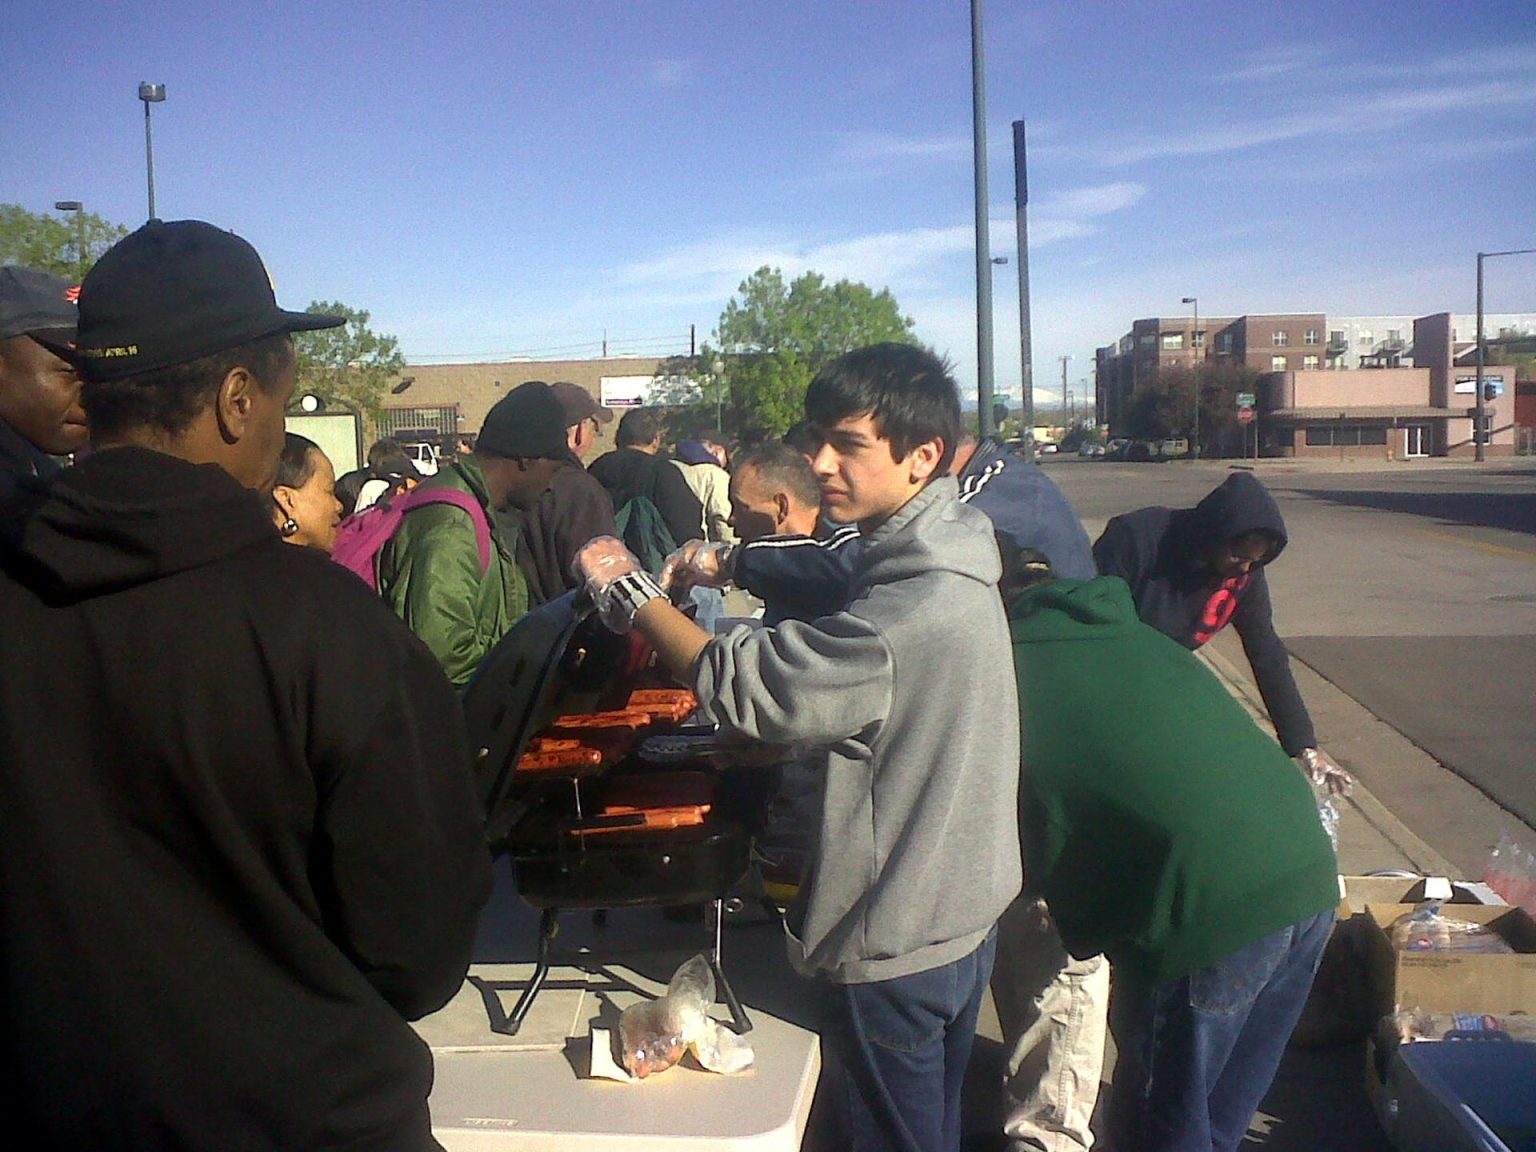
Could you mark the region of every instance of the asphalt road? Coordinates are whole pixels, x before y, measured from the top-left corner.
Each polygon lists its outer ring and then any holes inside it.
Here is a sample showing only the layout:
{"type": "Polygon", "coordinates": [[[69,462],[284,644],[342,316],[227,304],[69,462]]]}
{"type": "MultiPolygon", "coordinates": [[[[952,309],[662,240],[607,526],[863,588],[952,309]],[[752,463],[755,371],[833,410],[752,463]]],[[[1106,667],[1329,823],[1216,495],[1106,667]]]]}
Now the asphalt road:
{"type": "MultiPolygon", "coordinates": [[[[1353,464],[1260,462],[1256,470],[1278,500],[1292,543],[1269,571],[1279,631],[1298,658],[1492,800],[1471,797],[1454,812],[1424,802],[1422,781],[1365,778],[1378,798],[1448,857],[1472,865],[1505,830],[1536,846],[1536,460],[1460,466],[1437,461],[1354,470],[1353,464]]],[[[1191,505],[1229,473],[1226,463],[1110,464],[1063,458],[1045,465],[1076,507],[1093,536],[1113,514],[1149,504],[1191,505]]],[[[1241,649],[1223,636],[1223,653],[1240,663],[1241,649]]]]}

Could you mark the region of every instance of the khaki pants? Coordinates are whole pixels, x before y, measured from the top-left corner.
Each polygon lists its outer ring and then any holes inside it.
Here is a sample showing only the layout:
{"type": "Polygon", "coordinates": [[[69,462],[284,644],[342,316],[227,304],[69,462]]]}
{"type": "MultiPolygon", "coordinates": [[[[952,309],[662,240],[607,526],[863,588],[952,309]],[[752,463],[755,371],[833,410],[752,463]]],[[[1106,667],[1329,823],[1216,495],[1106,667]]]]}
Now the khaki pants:
{"type": "Polygon", "coordinates": [[[1104,1057],[1109,989],[1109,965],[1101,955],[1078,961],[1066,952],[1043,900],[1026,892],[1005,912],[999,923],[997,952],[991,987],[1008,1055],[1004,1130],[1011,1152],[1078,1152],[1092,1147],[1091,1120],[1098,1097],[1104,1057]]]}

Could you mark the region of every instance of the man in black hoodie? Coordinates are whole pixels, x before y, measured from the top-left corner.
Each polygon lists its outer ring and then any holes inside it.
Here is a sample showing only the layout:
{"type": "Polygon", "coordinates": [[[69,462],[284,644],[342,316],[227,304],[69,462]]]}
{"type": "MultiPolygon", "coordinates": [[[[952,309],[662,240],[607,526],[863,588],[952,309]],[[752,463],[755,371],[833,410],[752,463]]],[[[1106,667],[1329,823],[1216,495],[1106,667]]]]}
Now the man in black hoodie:
{"type": "Polygon", "coordinates": [[[1130,585],[1139,618],[1193,651],[1207,642],[1230,621],[1237,630],[1279,739],[1288,755],[1307,759],[1309,769],[1317,756],[1314,729],[1291,672],[1288,652],[1275,631],[1265,569],[1288,544],[1284,521],[1274,499],[1250,472],[1235,472],[1191,509],[1144,508],[1112,518],[1092,549],[1100,574],[1121,577],[1130,585]]]}
{"type": "Polygon", "coordinates": [[[260,259],[247,242],[199,221],[150,222],[103,255],[82,286],[77,348],[96,451],[46,486],[22,481],[27,517],[0,542],[0,1104],[16,1147],[35,1149],[430,1149],[431,1053],[406,1022],[443,1005],[460,986],[490,874],[460,710],[434,658],[360,581],[318,553],[285,545],[273,529],[268,499],[296,374],[291,332],[337,325],[342,319],[279,310],[260,259]]]}

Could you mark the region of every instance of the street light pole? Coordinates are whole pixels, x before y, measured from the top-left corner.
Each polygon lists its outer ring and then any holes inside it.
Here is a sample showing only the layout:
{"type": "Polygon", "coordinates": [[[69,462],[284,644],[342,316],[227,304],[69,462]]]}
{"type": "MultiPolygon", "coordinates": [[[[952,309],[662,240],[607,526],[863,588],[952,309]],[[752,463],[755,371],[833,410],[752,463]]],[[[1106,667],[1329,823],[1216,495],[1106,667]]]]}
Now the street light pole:
{"type": "Polygon", "coordinates": [[[144,104],[145,116],[146,160],[148,191],[148,219],[156,219],[151,120],[151,104],[165,101],[165,89],[164,84],[141,82],[138,88],[138,96],[144,104]]]}
{"type": "Polygon", "coordinates": [[[1064,354],[1059,356],[1059,360],[1061,365],[1061,373],[1063,404],[1063,416],[1067,407],[1069,396],[1069,391],[1067,381],[1067,367],[1068,363],[1072,358],[1072,354],[1064,354]]]}
{"type": "Polygon", "coordinates": [[[1488,258],[1536,253],[1536,248],[1477,253],[1476,274],[1476,360],[1475,413],[1473,434],[1476,462],[1485,462],[1485,437],[1484,433],[1485,413],[1484,385],[1483,380],[1485,360],[1484,313],[1484,261],[1488,258]]]}
{"type": "Polygon", "coordinates": [[[1192,460],[1198,460],[1200,456],[1200,389],[1198,356],[1199,328],[1198,296],[1187,296],[1182,298],[1181,303],[1193,305],[1193,330],[1191,338],[1194,415],[1192,441],[1192,460]]]}
{"type": "Polygon", "coordinates": [[[55,202],[54,208],[59,211],[71,211],[75,213],[77,257],[77,281],[83,281],[86,269],[86,252],[85,229],[83,217],[83,202],[76,200],[61,200],[55,202]]]}
{"type": "Polygon", "coordinates": [[[974,226],[977,299],[978,399],[978,436],[984,439],[994,431],[992,417],[994,391],[993,348],[992,266],[990,258],[987,171],[985,84],[982,11],[982,0],[971,0],[973,96],[974,226]]]}

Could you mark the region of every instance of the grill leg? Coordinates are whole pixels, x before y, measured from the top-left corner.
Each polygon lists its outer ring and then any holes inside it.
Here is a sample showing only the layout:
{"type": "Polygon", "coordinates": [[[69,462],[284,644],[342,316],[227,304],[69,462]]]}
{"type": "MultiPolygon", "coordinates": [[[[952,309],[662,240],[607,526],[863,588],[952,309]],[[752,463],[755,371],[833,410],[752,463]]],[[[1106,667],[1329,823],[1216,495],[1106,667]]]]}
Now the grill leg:
{"type": "Polygon", "coordinates": [[[550,970],[550,945],[558,930],[558,909],[546,908],[541,913],[538,949],[535,969],[528,985],[521,994],[509,1019],[508,1035],[516,1035],[530,1009],[533,1000],[546,981],[550,970]]]}
{"type": "Polygon", "coordinates": [[[744,1034],[752,1030],[753,1025],[736,995],[721,966],[722,925],[724,918],[723,899],[717,899],[709,906],[711,923],[712,947],[707,959],[718,989],[729,1009],[737,1034],[744,1034]]]}

